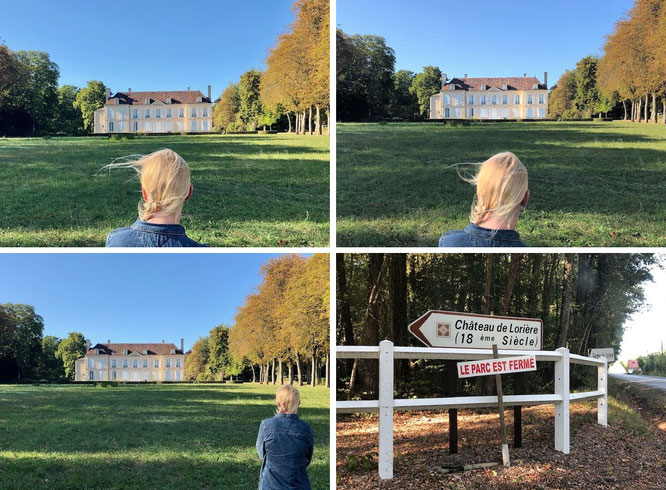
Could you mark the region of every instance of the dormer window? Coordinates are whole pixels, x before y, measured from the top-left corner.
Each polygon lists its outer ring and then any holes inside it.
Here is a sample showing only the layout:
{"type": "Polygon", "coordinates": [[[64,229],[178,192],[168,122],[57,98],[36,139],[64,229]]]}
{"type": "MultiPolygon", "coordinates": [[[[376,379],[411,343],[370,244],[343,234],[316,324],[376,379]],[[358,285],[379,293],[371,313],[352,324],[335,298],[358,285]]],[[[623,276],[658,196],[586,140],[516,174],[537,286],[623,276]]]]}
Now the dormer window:
{"type": "Polygon", "coordinates": [[[95,348],[97,349],[94,349],[94,354],[98,355],[99,353],[99,349],[95,348]]]}
{"type": "Polygon", "coordinates": [[[144,355],[147,355],[148,354],[148,350],[146,349],[144,349],[143,352],[144,355]]]}
{"type": "Polygon", "coordinates": [[[172,98],[171,97],[167,97],[166,99],[166,103],[169,104],[173,103],[172,102],[172,98]]]}
{"type": "Polygon", "coordinates": [[[483,90],[483,91],[487,90],[487,86],[488,85],[484,84],[481,86],[481,90],[483,90]]]}
{"type": "Polygon", "coordinates": [[[148,105],[151,103],[151,99],[149,98],[145,98],[145,104],[148,105]]]}
{"type": "Polygon", "coordinates": [[[196,103],[201,103],[202,101],[202,97],[200,96],[198,96],[196,101],[198,102],[196,103]]]}
{"type": "Polygon", "coordinates": [[[533,89],[536,90],[539,88],[537,83],[534,83],[533,85],[533,89]]]}
{"type": "Polygon", "coordinates": [[[112,102],[116,105],[117,105],[121,102],[120,101],[118,98],[114,98],[113,101],[115,102],[112,102]]]}
{"type": "Polygon", "coordinates": [[[128,355],[129,353],[128,349],[124,349],[123,351],[123,355],[128,355]]]}
{"type": "Polygon", "coordinates": [[[170,354],[172,354],[172,355],[176,353],[175,350],[176,349],[170,349],[170,354]]]}
{"type": "Polygon", "coordinates": [[[503,90],[508,90],[508,86],[507,84],[503,84],[503,90]]]}

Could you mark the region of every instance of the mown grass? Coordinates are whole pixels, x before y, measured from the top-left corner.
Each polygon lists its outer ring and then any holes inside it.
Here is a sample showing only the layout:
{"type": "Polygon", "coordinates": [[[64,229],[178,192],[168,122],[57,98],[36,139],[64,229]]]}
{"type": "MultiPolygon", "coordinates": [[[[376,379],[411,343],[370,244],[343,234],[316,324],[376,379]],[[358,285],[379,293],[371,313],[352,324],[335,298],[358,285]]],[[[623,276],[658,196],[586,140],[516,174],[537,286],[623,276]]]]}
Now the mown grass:
{"type": "Polygon", "coordinates": [[[365,124],[337,124],[337,245],[345,246],[436,246],[441,232],[466,227],[474,188],[459,178],[452,163],[479,162],[500,151],[513,151],[528,168],[532,194],[530,203],[518,223],[517,229],[527,246],[666,246],[666,125],[590,122],[575,123],[555,122],[480,123],[464,127],[453,127],[429,123],[365,124]]]}
{"type": "Polygon", "coordinates": [[[269,135],[214,135],[147,136],[129,140],[93,137],[71,138],[0,138],[0,246],[103,246],[108,232],[115,228],[129,225],[137,218],[137,204],[141,198],[139,185],[131,170],[99,171],[115,158],[169,148],[179,153],[190,165],[194,194],[184,209],[183,223],[190,238],[214,246],[327,246],[329,236],[329,140],[327,136],[269,135]]]}
{"type": "MultiPolygon", "coordinates": [[[[123,386],[104,388],[76,385],[39,386],[11,385],[0,386],[0,487],[7,489],[157,488],[162,489],[203,488],[257,488],[260,462],[254,449],[260,420],[272,416],[275,410],[274,397],[276,387],[251,384],[236,385],[167,385],[123,386]]],[[[329,488],[329,390],[322,387],[302,387],[299,416],[312,427],[315,438],[314,457],[308,471],[313,488],[329,488]]]]}

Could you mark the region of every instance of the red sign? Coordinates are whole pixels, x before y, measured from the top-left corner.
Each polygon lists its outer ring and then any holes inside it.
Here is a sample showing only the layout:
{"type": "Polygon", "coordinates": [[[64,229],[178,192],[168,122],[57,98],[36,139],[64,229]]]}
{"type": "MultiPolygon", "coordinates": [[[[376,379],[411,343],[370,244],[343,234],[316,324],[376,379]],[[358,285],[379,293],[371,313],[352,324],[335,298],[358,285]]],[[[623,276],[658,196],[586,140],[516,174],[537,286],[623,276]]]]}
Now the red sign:
{"type": "Polygon", "coordinates": [[[458,373],[459,378],[487,375],[493,375],[536,370],[536,360],[534,355],[515,357],[462,362],[457,363],[458,373]]]}

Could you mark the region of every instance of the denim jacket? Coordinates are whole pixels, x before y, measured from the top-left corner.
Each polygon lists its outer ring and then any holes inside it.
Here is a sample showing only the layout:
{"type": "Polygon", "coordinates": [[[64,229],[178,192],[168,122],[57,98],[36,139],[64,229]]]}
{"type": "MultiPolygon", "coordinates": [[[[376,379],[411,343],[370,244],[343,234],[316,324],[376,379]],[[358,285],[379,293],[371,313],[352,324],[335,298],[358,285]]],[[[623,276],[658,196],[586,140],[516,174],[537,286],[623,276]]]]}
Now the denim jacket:
{"type": "Polygon", "coordinates": [[[106,243],[106,247],[201,247],[205,246],[187,237],[183,225],[165,224],[155,224],[142,221],[138,219],[129,227],[119,228],[111,231],[107,237],[106,243]]]}
{"type": "Polygon", "coordinates": [[[439,247],[526,247],[520,240],[519,234],[514,230],[494,230],[486,228],[471,223],[463,230],[459,230],[449,231],[442,234],[439,240],[439,247]]]}
{"type": "Polygon", "coordinates": [[[273,417],[262,421],[260,426],[256,444],[257,453],[262,460],[262,464],[259,483],[259,490],[298,489],[311,489],[306,467],[310,464],[313,454],[313,434],[309,425],[301,421],[296,414],[289,414],[279,413],[273,417]]]}

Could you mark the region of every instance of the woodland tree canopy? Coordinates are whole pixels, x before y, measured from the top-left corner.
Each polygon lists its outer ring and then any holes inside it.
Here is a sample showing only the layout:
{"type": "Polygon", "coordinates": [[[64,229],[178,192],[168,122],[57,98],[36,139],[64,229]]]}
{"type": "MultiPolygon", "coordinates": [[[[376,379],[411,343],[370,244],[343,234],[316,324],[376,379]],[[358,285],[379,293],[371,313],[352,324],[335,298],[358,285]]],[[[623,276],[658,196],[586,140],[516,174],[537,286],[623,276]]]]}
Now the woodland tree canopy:
{"type": "MultiPolygon", "coordinates": [[[[643,284],[652,278],[650,271],[656,259],[650,254],[478,254],[448,254],[337,254],[337,342],[344,345],[378,345],[380,340],[389,339],[397,345],[421,345],[419,341],[408,333],[407,325],[429,310],[434,309],[462,312],[540,318],[544,326],[544,351],[565,345],[573,353],[586,355],[588,348],[611,347],[619,351],[625,321],[643,305],[643,284]]],[[[396,362],[396,391],[407,396],[445,396],[445,368],[442,361],[401,361],[396,362]]],[[[377,390],[377,361],[339,360],[338,365],[338,397],[372,396],[377,390]]],[[[532,392],[552,385],[552,364],[541,363],[538,372],[524,375],[532,392]]],[[[572,386],[596,379],[596,372],[573,368],[572,386]]],[[[461,389],[479,393],[483,386],[459,382],[461,389]]]]}

